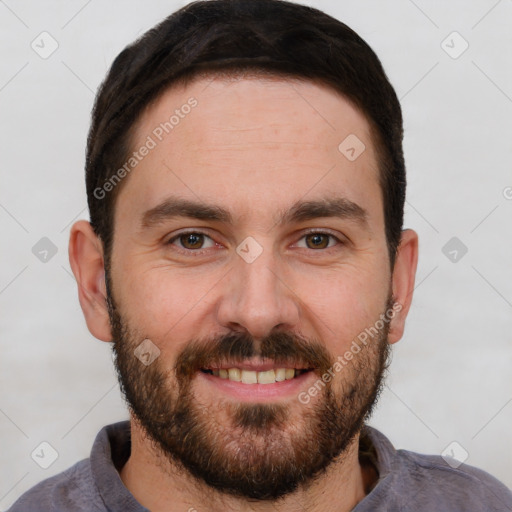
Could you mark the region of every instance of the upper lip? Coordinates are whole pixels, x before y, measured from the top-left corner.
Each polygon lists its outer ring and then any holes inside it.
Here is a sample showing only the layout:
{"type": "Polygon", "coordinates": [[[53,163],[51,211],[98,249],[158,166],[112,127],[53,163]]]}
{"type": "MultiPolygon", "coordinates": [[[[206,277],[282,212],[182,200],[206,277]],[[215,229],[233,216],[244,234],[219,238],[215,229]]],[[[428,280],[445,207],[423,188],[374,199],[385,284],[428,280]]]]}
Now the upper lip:
{"type": "Polygon", "coordinates": [[[291,368],[299,370],[305,369],[309,369],[308,367],[300,363],[288,362],[276,362],[272,361],[268,362],[248,361],[243,362],[230,362],[208,365],[202,369],[215,370],[237,368],[241,370],[254,371],[260,372],[280,368],[291,368]]]}

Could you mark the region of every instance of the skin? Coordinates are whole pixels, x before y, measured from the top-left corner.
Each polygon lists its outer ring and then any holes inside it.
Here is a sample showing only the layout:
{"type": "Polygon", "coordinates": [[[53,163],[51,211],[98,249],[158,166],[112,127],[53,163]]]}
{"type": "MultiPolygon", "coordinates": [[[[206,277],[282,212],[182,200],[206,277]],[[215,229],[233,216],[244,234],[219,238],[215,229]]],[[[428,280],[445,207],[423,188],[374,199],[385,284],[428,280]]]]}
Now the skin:
{"type": "MultiPolygon", "coordinates": [[[[385,307],[390,289],[402,308],[390,322],[388,343],[400,340],[412,297],[419,245],[415,231],[404,230],[394,269],[390,270],[384,227],[383,205],[374,149],[365,117],[341,96],[328,87],[305,81],[248,77],[236,79],[201,79],[169,89],[140,117],[133,146],[138,149],[154,129],[192,96],[199,103],[125,178],[116,203],[111,273],[116,301],[131,325],[159,346],[161,359],[169,369],[188,340],[231,331],[247,331],[258,340],[277,327],[319,340],[333,357],[344,354],[358,334],[373,324],[385,307]],[[150,228],[141,227],[142,215],[171,195],[220,206],[232,212],[233,224],[184,218],[169,219],[150,228]],[[295,223],[277,224],[278,216],[296,202],[335,197],[348,198],[366,211],[366,224],[350,218],[322,217],[295,223]],[[205,253],[196,256],[176,241],[171,246],[166,242],[188,227],[207,234],[205,253]],[[337,148],[349,134],[356,134],[367,149],[352,163],[337,148]],[[264,250],[250,265],[235,252],[238,245],[251,235],[264,250]],[[307,245],[306,232],[310,227],[335,236],[343,243],[330,238],[329,247],[321,250],[307,245]]],[[[292,511],[296,510],[349,511],[365,497],[365,489],[376,476],[357,462],[358,437],[314,484],[276,502],[253,502],[216,493],[180,472],[158,454],[132,415],[132,454],[119,476],[138,501],[153,511],[186,510],[292,511]]],[[[102,244],[86,221],[78,221],[72,228],[69,250],[71,266],[79,284],[79,299],[91,334],[108,343],[112,338],[107,310],[102,244]]],[[[218,388],[197,380],[193,391],[219,421],[225,421],[218,408],[220,398],[218,388]]],[[[299,417],[308,407],[288,396],[273,398],[291,404],[290,414],[299,417]]],[[[303,384],[306,391],[316,377],[303,384]]]]}

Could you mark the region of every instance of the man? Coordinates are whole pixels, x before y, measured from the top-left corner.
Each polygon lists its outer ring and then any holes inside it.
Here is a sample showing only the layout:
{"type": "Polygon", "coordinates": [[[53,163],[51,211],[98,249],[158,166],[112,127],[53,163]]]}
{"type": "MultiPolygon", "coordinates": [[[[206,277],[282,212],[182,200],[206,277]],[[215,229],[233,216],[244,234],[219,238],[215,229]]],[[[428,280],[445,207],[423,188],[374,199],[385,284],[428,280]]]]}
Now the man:
{"type": "Polygon", "coordinates": [[[418,250],[417,234],[402,228],[405,182],[400,105],[376,55],[350,28],[315,9],[276,0],[215,0],[190,4],[161,23],[119,54],[97,96],[87,148],[86,177],[91,223],[78,221],[71,230],[69,254],[88,328],[98,340],[112,341],[120,383],[130,410],[130,420],[105,427],[97,436],[90,458],[37,485],[15,503],[11,511],[285,511],[512,510],[512,493],[486,472],[463,464],[455,469],[440,457],[395,450],[383,434],[365,424],[381,390],[391,345],[401,338],[412,297],[418,250]]]}

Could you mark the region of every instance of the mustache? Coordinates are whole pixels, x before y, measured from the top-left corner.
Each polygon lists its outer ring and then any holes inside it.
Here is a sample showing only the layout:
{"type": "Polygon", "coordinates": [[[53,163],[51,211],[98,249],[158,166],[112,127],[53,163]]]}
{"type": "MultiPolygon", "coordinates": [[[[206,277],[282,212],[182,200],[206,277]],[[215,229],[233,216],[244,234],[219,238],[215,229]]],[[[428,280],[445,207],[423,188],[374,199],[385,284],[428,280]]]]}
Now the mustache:
{"type": "Polygon", "coordinates": [[[295,367],[312,369],[321,375],[327,371],[334,363],[334,358],[331,358],[324,346],[316,340],[310,340],[299,334],[283,332],[276,332],[270,334],[257,343],[249,333],[241,332],[213,336],[205,340],[194,340],[189,343],[177,358],[175,370],[177,377],[182,379],[191,378],[195,373],[203,368],[228,363],[235,365],[256,357],[265,360],[274,362],[277,367],[295,367]]]}

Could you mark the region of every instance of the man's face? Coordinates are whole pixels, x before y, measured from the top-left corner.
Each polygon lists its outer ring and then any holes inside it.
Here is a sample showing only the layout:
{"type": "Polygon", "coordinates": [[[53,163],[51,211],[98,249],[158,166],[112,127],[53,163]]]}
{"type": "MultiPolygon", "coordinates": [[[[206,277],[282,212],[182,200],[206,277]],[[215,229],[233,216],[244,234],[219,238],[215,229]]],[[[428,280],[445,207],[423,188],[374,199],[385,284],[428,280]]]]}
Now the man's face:
{"type": "Polygon", "coordinates": [[[315,84],[275,80],[247,79],[224,81],[197,80],[185,88],[171,88],[145,113],[138,124],[133,149],[146,145],[151,148],[128,176],[117,199],[114,227],[115,234],[108,278],[112,329],[120,380],[133,414],[160,451],[175,464],[217,489],[237,495],[259,499],[276,498],[309,481],[346,449],[376,399],[388,353],[387,325],[328,382],[317,383],[351,347],[358,334],[373,326],[391,304],[390,273],[376,158],[366,119],[333,90],[315,84]],[[144,340],[145,355],[140,360],[133,353],[144,340]],[[354,143],[354,135],[366,146],[363,152],[354,143]],[[171,128],[159,129],[175,113],[171,128]],[[307,392],[309,401],[297,398],[307,392]],[[342,143],[350,135],[348,149],[342,143]],[[316,385],[317,393],[307,391],[316,385]]]}

